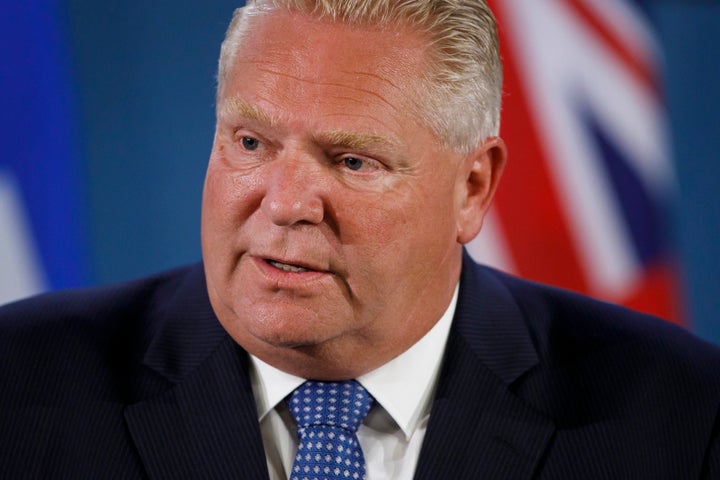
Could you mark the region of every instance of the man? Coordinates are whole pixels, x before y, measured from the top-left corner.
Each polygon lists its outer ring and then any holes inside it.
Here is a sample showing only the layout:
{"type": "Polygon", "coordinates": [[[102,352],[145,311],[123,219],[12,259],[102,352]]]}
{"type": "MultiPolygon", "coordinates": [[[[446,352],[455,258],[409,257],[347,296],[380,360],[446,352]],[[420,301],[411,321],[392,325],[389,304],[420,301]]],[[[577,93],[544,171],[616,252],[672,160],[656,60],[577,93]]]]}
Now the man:
{"type": "Polygon", "coordinates": [[[720,352],[669,324],[573,294],[526,282],[474,264],[461,247],[477,235],[505,164],[506,147],[497,135],[501,90],[501,72],[493,17],[482,1],[346,1],[260,0],[236,13],[222,47],[218,78],[217,127],[204,190],[202,228],[203,264],[114,287],[45,295],[0,310],[3,393],[0,397],[0,469],[12,478],[473,478],[716,478],[720,473],[719,409],[720,403],[720,352]],[[349,418],[326,424],[345,399],[349,418]],[[304,426],[303,415],[316,423],[304,426]]]}

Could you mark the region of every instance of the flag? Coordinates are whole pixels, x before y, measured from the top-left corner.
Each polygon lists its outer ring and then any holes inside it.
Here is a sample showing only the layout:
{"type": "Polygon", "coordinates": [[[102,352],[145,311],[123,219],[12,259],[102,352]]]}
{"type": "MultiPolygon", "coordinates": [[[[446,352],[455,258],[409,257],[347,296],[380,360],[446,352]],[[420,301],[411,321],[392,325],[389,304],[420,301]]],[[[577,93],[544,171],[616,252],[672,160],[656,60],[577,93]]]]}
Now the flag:
{"type": "Polygon", "coordinates": [[[61,18],[59,0],[11,0],[4,2],[0,22],[0,43],[3,47],[3,61],[0,65],[0,304],[21,297],[49,289],[77,286],[87,283],[89,275],[89,255],[85,235],[75,108],[72,90],[70,63],[61,18]]]}
{"type": "Polygon", "coordinates": [[[640,1],[623,0],[489,0],[498,19],[505,74],[505,86],[501,133],[509,147],[509,160],[492,211],[480,236],[468,246],[474,258],[525,277],[556,285],[651,313],[678,323],[686,322],[681,307],[677,266],[668,231],[667,209],[677,190],[671,159],[665,110],[659,84],[660,49],[640,1]]]}

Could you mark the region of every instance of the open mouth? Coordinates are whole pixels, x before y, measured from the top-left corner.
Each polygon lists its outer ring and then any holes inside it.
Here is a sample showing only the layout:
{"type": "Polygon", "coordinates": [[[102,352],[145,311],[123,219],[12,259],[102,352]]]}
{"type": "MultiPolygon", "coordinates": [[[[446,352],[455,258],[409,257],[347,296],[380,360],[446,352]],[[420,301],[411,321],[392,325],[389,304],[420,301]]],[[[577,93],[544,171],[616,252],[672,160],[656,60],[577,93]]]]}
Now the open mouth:
{"type": "Polygon", "coordinates": [[[283,263],[268,259],[266,262],[276,268],[286,272],[297,273],[310,272],[311,270],[301,267],[293,265],[283,263]]]}

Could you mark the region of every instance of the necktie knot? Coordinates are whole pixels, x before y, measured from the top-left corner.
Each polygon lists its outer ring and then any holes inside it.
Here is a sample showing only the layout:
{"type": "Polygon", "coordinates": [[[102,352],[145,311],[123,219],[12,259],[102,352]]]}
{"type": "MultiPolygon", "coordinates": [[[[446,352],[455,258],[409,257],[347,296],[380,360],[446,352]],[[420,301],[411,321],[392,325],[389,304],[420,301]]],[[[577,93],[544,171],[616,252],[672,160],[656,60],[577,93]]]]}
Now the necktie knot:
{"type": "Polygon", "coordinates": [[[372,407],[373,398],[357,381],[331,382],[307,381],[293,392],[288,401],[288,406],[297,424],[299,442],[298,449],[290,479],[332,479],[339,478],[362,479],[365,475],[365,463],[356,434],[358,428],[372,407]]]}
{"type": "Polygon", "coordinates": [[[330,382],[307,381],[292,393],[289,402],[290,409],[299,429],[311,426],[325,425],[339,427],[353,432],[357,430],[372,406],[373,400],[365,388],[356,381],[330,382]]]}

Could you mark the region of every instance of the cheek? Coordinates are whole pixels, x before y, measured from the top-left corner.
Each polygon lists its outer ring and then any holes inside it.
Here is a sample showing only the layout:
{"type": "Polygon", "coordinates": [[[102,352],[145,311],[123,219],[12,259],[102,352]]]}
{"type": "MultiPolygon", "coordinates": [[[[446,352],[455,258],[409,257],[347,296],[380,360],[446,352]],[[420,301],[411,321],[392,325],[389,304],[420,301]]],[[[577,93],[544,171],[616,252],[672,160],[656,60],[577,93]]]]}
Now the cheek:
{"type": "Polygon", "coordinates": [[[335,210],[338,224],[340,226],[341,244],[361,248],[374,249],[391,247],[403,237],[402,233],[408,229],[411,219],[414,215],[404,207],[404,201],[396,197],[380,196],[369,197],[357,196],[338,196],[342,199],[335,210]]]}
{"type": "Polygon", "coordinates": [[[384,195],[366,202],[366,198],[359,198],[352,202],[346,196],[338,211],[341,236],[340,241],[349,261],[354,266],[350,270],[375,288],[384,289],[391,287],[386,282],[395,283],[398,265],[404,265],[414,256],[418,255],[418,242],[427,240],[413,237],[419,234],[416,230],[423,213],[412,197],[398,195],[384,195]]]}
{"type": "Polygon", "coordinates": [[[343,244],[367,245],[371,248],[396,251],[398,255],[404,254],[408,246],[416,248],[428,248],[440,243],[440,248],[446,247],[445,242],[452,242],[455,237],[455,227],[457,214],[454,179],[446,178],[438,178],[438,174],[431,174],[424,178],[414,178],[410,181],[396,185],[392,190],[373,196],[359,194],[338,196],[339,201],[337,211],[339,225],[344,225],[353,235],[344,235],[343,244]]]}
{"type": "Polygon", "coordinates": [[[453,196],[443,184],[434,184],[436,188],[425,188],[414,191],[404,204],[395,210],[391,219],[386,224],[385,231],[381,234],[386,245],[383,255],[387,262],[419,277],[432,276],[438,272],[433,271],[457,248],[456,216],[453,196]]]}
{"type": "Polygon", "coordinates": [[[242,175],[222,167],[220,163],[211,161],[207,173],[204,187],[202,212],[203,222],[203,228],[213,228],[215,234],[226,230],[236,230],[259,205],[261,199],[254,185],[258,184],[251,175],[242,175]]]}

